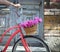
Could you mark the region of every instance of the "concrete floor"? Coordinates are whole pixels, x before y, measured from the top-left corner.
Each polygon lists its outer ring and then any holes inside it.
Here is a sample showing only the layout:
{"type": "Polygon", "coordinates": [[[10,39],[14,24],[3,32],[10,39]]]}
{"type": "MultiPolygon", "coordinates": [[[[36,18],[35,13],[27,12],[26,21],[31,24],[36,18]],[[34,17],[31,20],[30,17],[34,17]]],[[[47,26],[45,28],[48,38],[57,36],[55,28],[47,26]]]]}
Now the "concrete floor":
{"type": "Polygon", "coordinates": [[[45,37],[46,41],[48,45],[52,51],[53,52],[60,52],[60,37],[45,37]]]}
{"type": "MultiPolygon", "coordinates": [[[[46,49],[41,47],[42,48],[36,47],[29,47],[31,48],[33,52],[46,52],[46,49]]],[[[17,48],[17,52],[19,51],[24,52],[25,50],[22,46],[18,46],[17,48]]],[[[12,52],[12,46],[9,46],[7,50],[5,51],[9,52],[12,52]]],[[[0,46],[0,50],[4,48],[4,46],[0,46]]]]}

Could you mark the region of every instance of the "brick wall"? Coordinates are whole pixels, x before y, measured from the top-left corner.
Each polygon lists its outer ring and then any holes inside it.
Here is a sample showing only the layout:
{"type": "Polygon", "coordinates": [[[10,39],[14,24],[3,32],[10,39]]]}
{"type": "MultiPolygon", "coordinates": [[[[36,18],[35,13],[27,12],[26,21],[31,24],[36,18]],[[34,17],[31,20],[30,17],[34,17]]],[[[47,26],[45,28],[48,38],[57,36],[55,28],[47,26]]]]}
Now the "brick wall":
{"type": "Polygon", "coordinates": [[[45,15],[44,20],[44,33],[46,41],[51,50],[55,52],[60,52],[60,9],[45,9],[44,12],[45,15]]]}

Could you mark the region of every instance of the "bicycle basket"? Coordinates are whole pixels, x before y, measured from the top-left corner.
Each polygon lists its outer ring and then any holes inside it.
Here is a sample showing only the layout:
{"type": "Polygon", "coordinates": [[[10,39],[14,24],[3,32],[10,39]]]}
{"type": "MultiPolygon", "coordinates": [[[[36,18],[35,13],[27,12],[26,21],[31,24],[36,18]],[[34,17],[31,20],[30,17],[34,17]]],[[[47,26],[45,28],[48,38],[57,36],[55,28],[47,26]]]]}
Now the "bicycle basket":
{"type": "Polygon", "coordinates": [[[26,35],[29,35],[37,33],[37,25],[33,25],[35,26],[24,28],[24,29],[26,33],[26,35]]]}
{"type": "Polygon", "coordinates": [[[42,23],[42,19],[38,17],[34,17],[36,18],[33,20],[29,20],[22,23],[21,24],[23,28],[24,26],[24,29],[27,35],[29,35],[37,33],[37,23],[38,25],[41,21],[42,23]]]}

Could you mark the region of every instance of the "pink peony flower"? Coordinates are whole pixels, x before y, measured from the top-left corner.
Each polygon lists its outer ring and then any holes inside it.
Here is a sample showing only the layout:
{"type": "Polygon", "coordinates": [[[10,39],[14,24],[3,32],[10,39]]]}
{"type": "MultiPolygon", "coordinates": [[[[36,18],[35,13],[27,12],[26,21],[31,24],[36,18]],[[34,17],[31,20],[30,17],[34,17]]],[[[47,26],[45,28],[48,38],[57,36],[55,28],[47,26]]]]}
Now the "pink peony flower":
{"type": "Polygon", "coordinates": [[[42,22],[42,18],[41,18],[37,21],[42,22]]]}
{"type": "Polygon", "coordinates": [[[39,20],[39,17],[35,17],[34,20],[39,20]]]}
{"type": "Polygon", "coordinates": [[[22,27],[26,28],[27,27],[32,27],[30,26],[36,25],[41,22],[42,22],[42,18],[37,17],[36,16],[34,20],[32,20],[26,21],[22,23],[21,24],[22,27]]]}
{"type": "Polygon", "coordinates": [[[31,20],[27,23],[30,24],[31,27],[33,24],[33,20],[31,20]]]}
{"type": "Polygon", "coordinates": [[[34,20],[38,20],[38,22],[42,22],[42,18],[37,17],[36,16],[34,20]]]}
{"type": "Polygon", "coordinates": [[[34,20],[34,23],[35,25],[38,24],[38,20],[34,20]]]}

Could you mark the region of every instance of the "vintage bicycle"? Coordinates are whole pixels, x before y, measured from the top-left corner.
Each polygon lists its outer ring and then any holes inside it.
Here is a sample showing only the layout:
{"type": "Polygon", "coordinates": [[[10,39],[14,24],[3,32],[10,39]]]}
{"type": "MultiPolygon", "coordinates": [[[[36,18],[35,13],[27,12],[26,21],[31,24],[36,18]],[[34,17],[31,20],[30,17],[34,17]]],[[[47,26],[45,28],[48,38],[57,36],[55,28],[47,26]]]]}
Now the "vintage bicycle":
{"type": "MultiPolygon", "coordinates": [[[[37,37],[34,35],[28,35],[28,34],[32,33],[36,33],[35,32],[37,28],[37,24],[43,22],[41,20],[43,19],[40,18],[35,18],[34,20],[30,20],[22,23],[16,24],[16,25],[9,28],[3,33],[0,39],[0,44],[8,31],[9,32],[11,30],[15,29],[16,28],[15,32],[13,32],[7,41],[4,48],[0,51],[1,52],[6,52],[7,49],[12,39],[17,35],[18,35],[19,32],[19,36],[20,35],[18,40],[14,43],[12,50],[12,52],[22,52],[21,50],[19,49],[24,49],[24,51],[23,52],[40,52],[44,51],[45,52],[50,52],[50,50],[48,46],[44,41],[45,40],[41,40],[43,39],[37,37]],[[23,34],[22,29],[23,28],[24,29],[27,35],[25,35],[23,34]],[[43,51],[41,51],[41,50],[42,50],[43,51]]],[[[16,12],[17,16],[17,18],[19,14],[16,12]]]]}

